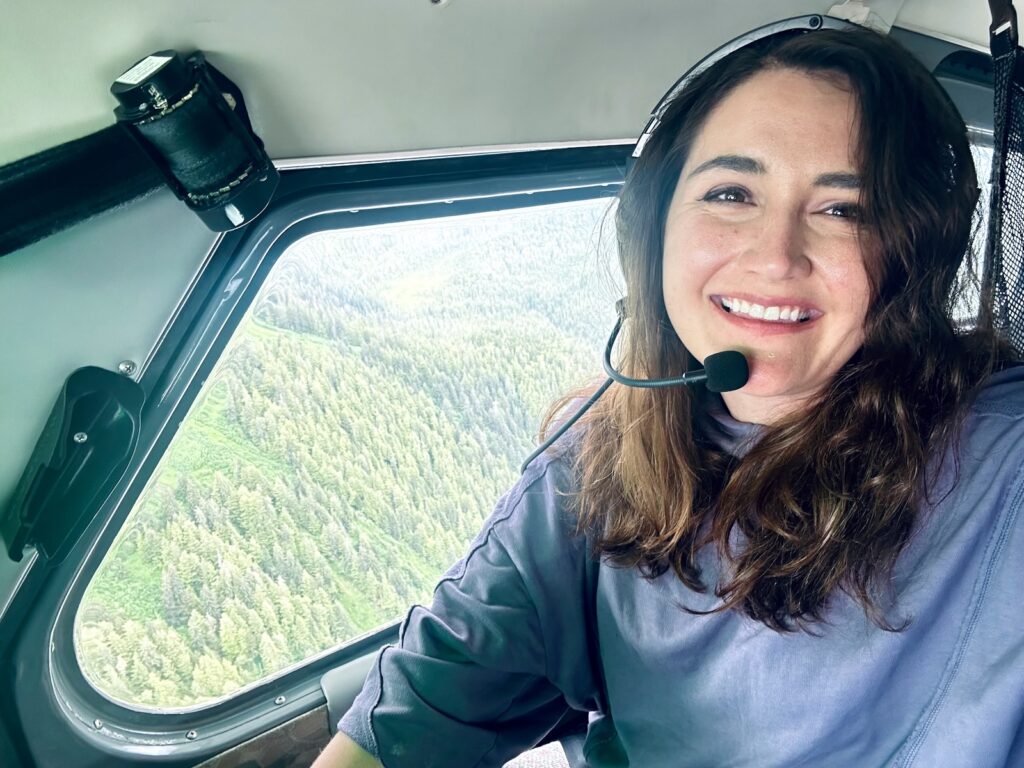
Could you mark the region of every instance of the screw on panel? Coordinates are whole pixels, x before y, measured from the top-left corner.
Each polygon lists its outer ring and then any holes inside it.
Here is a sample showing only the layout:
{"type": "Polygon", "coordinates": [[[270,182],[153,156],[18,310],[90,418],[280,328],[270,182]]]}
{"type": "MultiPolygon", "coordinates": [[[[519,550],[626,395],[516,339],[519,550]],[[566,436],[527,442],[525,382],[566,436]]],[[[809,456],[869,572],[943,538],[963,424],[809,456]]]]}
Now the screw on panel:
{"type": "Polygon", "coordinates": [[[78,444],[82,444],[88,441],[88,437],[87,433],[83,432],[78,432],[73,435],[73,441],[78,444]]]}
{"type": "Polygon", "coordinates": [[[130,376],[134,374],[137,368],[136,362],[129,360],[123,360],[118,365],[118,369],[120,373],[126,376],[130,376]]]}
{"type": "Polygon", "coordinates": [[[102,728],[103,724],[102,720],[96,718],[93,723],[94,727],[94,728],[98,730],[102,728]]]}
{"type": "Polygon", "coordinates": [[[199,736],[196,730],[191,730],[186,733],[186,739],[190,740],[194,740],[199,736]]]}
{"type": "Polygon", "coordinates": [[[286,697],[282,695],[277,697],[274,701],[275,705],[281,705],[285,703],[286,701],[286,697]]]}

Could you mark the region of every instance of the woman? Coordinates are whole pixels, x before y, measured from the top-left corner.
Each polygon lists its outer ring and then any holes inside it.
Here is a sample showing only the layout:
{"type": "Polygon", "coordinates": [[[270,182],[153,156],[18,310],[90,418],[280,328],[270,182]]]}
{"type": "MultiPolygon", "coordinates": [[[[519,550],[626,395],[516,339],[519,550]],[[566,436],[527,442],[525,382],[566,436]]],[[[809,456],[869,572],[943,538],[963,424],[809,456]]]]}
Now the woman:
{"type": "Polygon", "coordinates": [[[533,462],[487,523],[467,554],[438,584],[432,609],[412,608],[397,646],[385,649],[319,765],[496,766],[541,740],[570,708],[593,712],[586,747],[589,765],[676,766],[997,766],[1024,763],[1024,613],[1015,606],[1024,554],[1024,527],[1014,524],[1024,496],[1024,378],[990,329],[986,311],[972,333],[958,333],[949,316],[961,295],[958,277],[969,243],[977,183],[963,123],[933,77],[896,44],[871,32],[820,32],[772,37],[732,53],[694,78],[675,99],[626,180],[617,211],[620,258],[629,291],[622,366],[629,375],[653,378],[677,375],[712,353],[735,348],[747,355],[751,375],[745,387],[719,397],[700,390],[611,388],[560,448],[533,462]]]}

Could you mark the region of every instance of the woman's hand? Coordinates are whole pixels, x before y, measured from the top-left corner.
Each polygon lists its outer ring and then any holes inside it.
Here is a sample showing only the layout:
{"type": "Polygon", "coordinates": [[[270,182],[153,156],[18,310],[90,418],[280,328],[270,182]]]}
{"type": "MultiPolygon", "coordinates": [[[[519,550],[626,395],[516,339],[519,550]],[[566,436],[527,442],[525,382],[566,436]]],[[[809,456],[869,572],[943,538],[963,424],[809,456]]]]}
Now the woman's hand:
{"type": "Polygon", "coordinates": [[[383,768],[382,764],[358,745],[344,733],[339,732],[329,743],[325,749],[313,764],[311,768],[383,768]]]}

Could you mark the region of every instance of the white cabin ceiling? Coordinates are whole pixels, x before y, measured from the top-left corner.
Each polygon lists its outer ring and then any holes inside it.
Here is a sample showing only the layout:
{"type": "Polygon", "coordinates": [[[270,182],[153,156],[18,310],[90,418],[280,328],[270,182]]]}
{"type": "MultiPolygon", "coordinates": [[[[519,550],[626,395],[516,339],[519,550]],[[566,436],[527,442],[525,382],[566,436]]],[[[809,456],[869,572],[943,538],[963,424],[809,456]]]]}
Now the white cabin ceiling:
{"type": "MultiPolygon", "coordinates": [[[[438,7],[427,0],[310,0],[300,3],[260,0],[143,2],[40,0],[32,3],[7,3],[0,26],[0,165],[110,126],[115,102],[108,89],[112,81],[133,62],[158,49],[201,50],[242,88],[257,131],[274,159],[517,143],[627,138],[638,134],[651,107],[677,76],[709,50],[754,27],[794,15],[827,12],[833,2],[738,0],[452,0],[438,7]]],[[[985,0],[906,0],[895,21],[898,26],[987,49],[988,6],[985,0]]]]}

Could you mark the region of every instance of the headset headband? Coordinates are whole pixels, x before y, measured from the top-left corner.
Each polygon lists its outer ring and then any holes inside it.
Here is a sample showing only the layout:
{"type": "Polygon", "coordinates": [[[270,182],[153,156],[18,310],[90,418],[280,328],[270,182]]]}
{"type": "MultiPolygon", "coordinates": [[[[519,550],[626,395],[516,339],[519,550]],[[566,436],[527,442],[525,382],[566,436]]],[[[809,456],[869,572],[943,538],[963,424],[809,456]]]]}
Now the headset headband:
{"type": "Polygon", "coordinates": [[[814,14],[795,17],[766,25],[750,31],[734,39],[710,53],[683,74],[664,95],[653,110],[647,123],[633,150],[632,158],[638,158],[655,130],[658,126],[672,100],[688,85],[691,80],[722,58],[752,43],[777,34],[798,31],[816,31],[822,29],[850,29],[858,26],[850,22],[832,17],[814,14]]]}

